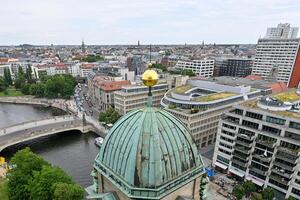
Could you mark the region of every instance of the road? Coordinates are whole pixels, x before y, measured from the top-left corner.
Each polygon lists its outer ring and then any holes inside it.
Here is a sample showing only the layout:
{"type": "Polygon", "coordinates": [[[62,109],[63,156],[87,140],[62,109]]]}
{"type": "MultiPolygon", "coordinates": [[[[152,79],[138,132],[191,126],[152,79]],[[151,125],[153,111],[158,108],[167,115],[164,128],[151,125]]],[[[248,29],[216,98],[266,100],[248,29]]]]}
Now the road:
{"type": "Polygon", "coordinates": [[[88,88],[83,85],[82,84],[81,89],[78,94],[79,94],[80,100],[83,100],[82,106],[85,111],[85,113],[87,116],[91,116],[92,117],[96,120],[98,120],[98,115],[99,117],[100,112],[97,110],[95,105],[91,106],[89,106],[88,102],[89,101],[84,98],[84,95],[88,95],[88,88]],[[90,111],[92,111],[92,115],[91,113],[90,111]]]}

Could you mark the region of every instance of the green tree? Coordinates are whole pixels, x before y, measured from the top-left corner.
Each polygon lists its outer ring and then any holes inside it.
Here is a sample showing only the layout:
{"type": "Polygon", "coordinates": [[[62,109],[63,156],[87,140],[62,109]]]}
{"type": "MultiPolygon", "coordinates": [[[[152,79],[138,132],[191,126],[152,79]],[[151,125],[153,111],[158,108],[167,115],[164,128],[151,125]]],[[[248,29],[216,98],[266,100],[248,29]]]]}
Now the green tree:
{"type": "Polygon", "coordinates": [[[34,172],[33,178],[30,182],[29,186],[28,187],[30,191],[30,199],[33,200],[51,200],[54,198],[54,194],[55,186],[58,183],[65,183],[72,184],[72,180],[70,176],[69,176],[61,169],[57,167],[45,166],[44,165],[42,169],[43,170],[34,172]]]}
{"type": "Polygon", "coordinates": [[[233,196],[234,196],[239,200],[241,200],[245,194],[245,190],[243,186],[242,185],[238,185],[234,187],[232,192],[233,196]]]}
{"type": "Polygon", "coordinates": [[[184,70],[170,71],[170,73],[174,74],[178,74],[190,76],[196,76],[196,75],[192,70],[184,69],[184,70]]]}
{"type": "Polygon", "coordinates": [[[29,89],[29,93],[30,95],[34,95],[35,96],[37,92],[38,87],[37,84],[31,84],[29,89]]]}
{"type": "Polygon", "coordinates": [[[29,148],[27,148],[17,152],[11,159],[12,168],[8,174],[8,195],[10,200],[37,200],[68,199],[81,200],[83,196],[83,189],[78,185],[73,183],[71,177],[66,174],[63,170],[57,167],[53,167],[41,157],[31,152],[29,148]],[[67,184],[60,184],[65,183],[67,184]]]}
{"type": "Polygon", "coordinates": [[[107,109],[106,112],[103,112],[99,114],[99,121],[104,122],[108,124],[112,124],[116,122],[120,117],[120,116],[116,110],[115,110],[111,107],[107,109]]]}
{"type": "Polygon", "coordinates": [[[2,92],[6,90],[7,86],[5,82],[1,77],[0,80],[0,92],[2,92]]]}
{"type": "Polygon", "coordinates": [[[252,197],[251,196],[251,200],[264,200],[261,194],[257,193],[254,193],[252,197]]]}
{"type": "Polygon", "coordinates": [[[90,62],[88,63],[95,62],[105,59],[99,55],[89,55],[85,57],[80,60],[84,62],[90,62]]]}
{"type": "Polygon", "coordinates": [[[35,96],[38,97],[44,97],[45,93],[45,85],[43,83],[39,83],[37,84],[36,85],[36,91],[35,96]]]}
{"type": "Polygon", "coordinates": [[[247,181],[243,183],[243,185],[245,193],[245,194],[248,198],[252,192],[256,191],[256,188],[254,183],[250,181],[247,181]]]}
{"type": "Polygon", "coordinates": [[[53,200],[82,200],[84,196],[84,190],[79,185],[75,184],[61,183],[56,183],[54,187],[54,196],[53,200]]]}
{"type": "Polygon", "coordinates": [[[17,171],[19,171],[23,173],[24,174],[32,175],[33,173],[33,171],[40,171],[44,165],[48,165],[50,164],[46,161],[40,156],[35,154],[34,154],[28,147],[24,149],[17,152],[12,158],[10,162],[11,164],[15,166],[12,171],[12,172],[17,171]]]}
{"type": "Polygon", "coordinates": [[[28,83],[32,83],[33,82],[32,73],[32,69],[30,65],[28,65],[26,69],[25,77],[28,83]]]}
{"type": "Polygon", "coordinates": [[[297,199],[291,196],[289,196],[289,197],[284,200],[297,200],[297,199]]]}
{"type": "Polygon", "coordinates": [[[11,164],[13,167],[13,169],[9,171],[8,176],[8,191],[9,199],[12,200],[28,200],[29,198],[29,191],[27,186],[32,178],[34,171],[38,171],[42,169],[42,166],[49,165],[46,161],[39,156],[35,154],[28,148],[27,148],[17,152],[12,158],[11,160],[11,164]]]}
{"type": "Polygon", "coordinates": [[[21,66],[19,66],[18,69],[18,71],[15,82],[15,87],[16,89],[20,89],[25,82],[26,82],[26,78],[25,77],[24,72],[21,66]]]}
{"type": "Polygon", "coordinates": [[[74,88],[76,84],[75,78],[70,75],[56,75],[47,79],[45,83],[45,96],[49,98],[62,98],[69,99],[72,94],[73,94],[74,88]]]}
{"type": "Polygon", "coordinates": [[[6,86],[12,85],[12,81],[11,74],[9,68],[4,68],[4,78],[3,76],[5,83],[8,85],[6,86]]]}
{"type": "Polygon", "coordinates": [[[27,83],[25,83],[21,88],[21,92],[26,95],[29,95],[30,94],[30,90],[31,84],[27,83]]]}
{"type": "Polygon", "coordinates": [[[154,63],[154,65],[153,63],[151,67],[153,68],[160,69],[165,72],[166,70],[167,72],[167,67],[164,65],[160,63],[154,63]]]}
{"type": "Polygon", "coordinates": [[[275,196],[274,191],[273,189],[268,187],[269,188],[265,188],[262,192],[262,196],[264,200],[272,200],[274,197],[275,196]]]}

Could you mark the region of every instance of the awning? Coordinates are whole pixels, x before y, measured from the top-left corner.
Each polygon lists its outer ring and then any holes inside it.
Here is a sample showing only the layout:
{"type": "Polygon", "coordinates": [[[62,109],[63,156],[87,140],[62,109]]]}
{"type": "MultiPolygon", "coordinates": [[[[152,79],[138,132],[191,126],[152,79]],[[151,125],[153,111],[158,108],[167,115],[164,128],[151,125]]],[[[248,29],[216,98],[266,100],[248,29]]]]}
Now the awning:
{"type": "Polygon", "coordinates": [[[219,162],[215,162],[215,165],[225,170],[229,167],[219,162]]]}
{"type": "Polygon", "coordinates": [[[253,176],[249,175],[247,177],[246,175],[246,180],[252,181],[253,183],[261,187],[262,186],[263,186],[265,182],[262,180],[253,176]]]}
{"type": "Polygon", "coordinates": [[[245,174],[238,170],[234,168],[230,168],[229,171],[230,172],[242,178],[246,175],[245,174]]]}

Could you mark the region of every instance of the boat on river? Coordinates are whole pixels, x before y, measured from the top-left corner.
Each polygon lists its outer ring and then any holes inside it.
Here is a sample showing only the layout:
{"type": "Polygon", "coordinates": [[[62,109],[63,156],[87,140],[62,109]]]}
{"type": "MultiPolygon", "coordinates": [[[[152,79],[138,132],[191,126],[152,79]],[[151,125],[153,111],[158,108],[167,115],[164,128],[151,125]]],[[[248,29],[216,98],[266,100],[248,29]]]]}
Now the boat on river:
{"type": "Polygon", "coordinates": [[[98,137],[96,138],[95,139],[95,145],[98,145],[96,146],[101,147],[102,144],[104,139],[102,137],[98,137]]]}

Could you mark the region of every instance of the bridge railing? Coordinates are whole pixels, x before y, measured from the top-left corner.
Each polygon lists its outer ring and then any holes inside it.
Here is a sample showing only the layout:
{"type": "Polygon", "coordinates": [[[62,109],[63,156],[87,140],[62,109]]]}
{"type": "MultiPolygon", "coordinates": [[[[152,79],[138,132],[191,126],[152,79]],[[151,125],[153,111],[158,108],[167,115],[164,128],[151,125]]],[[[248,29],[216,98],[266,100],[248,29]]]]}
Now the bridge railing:
{"type": "Polygon", "coordinates": [[[33,127],[45,125],[54,123],[58,122],[69,121],[78,120],[79,118],[69,115],[66,115],[62,116],[58,116],[49,118],[45,118],[41,120],[34,120],[17,124],[15,124],[11,126],[5,127],[1,129],[0,130],[0,136],[5,134],[9,134],[9,133],[24,129],[28,129],[33,127]]]}
{"type": "MultiPolygon", "coordinates": [[[[66,124],[65,124],[62,126],[57,127],[53,128],[41,129],[34,131],[29,131],[12,138],[8,140],[0,140],[0,151],[8,146],[10,146],[14,144],[26,141],[43,136],[49,135],[67,130],[74,128],[79,129],[77,128],[82,128],[82,122],[74,122],[76,123],[66,124]]],[[[0,137],[1,139],[1,135],[0,137]]]]}

